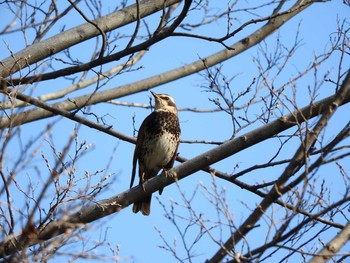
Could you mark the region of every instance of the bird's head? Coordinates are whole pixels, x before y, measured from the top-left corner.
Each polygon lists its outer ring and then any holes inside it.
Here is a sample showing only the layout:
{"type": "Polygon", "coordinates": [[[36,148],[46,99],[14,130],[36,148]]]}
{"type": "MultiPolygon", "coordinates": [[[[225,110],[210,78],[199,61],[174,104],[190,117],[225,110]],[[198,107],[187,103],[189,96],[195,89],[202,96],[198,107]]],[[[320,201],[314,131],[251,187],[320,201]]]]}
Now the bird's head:
{"type": "Polygon", "coordinates": [[[167,111],[177,114],[177,108],[174,100],[170,95],[164,94],[157,94],[151,91],[151,92],[155,99],[155,110],[158,111],[167,111]]]}

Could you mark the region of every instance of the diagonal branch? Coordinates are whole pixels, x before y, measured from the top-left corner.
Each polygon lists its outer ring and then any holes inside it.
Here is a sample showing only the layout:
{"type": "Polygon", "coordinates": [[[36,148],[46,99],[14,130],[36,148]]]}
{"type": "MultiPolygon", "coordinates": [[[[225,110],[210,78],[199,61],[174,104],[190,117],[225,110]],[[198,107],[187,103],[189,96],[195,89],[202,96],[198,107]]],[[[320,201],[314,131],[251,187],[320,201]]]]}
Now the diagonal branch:
{"type": "MultiPolygon", "coordinates": [[[[230,140],[212,149],[177,166],[168,172],[171,176],[158,176],[151,179],[146,182],[142,188],[138,186],[95,204],[84,208],[80,211],[74,214],[66,216],[59,220],[54,221],[47,225],[42,229],[37,229],[35,237],[24,234],[16,236],[8,236],[0,245],[0,256],[4,257],[20,251],[24,248],[37,244],[69,231],[73,230],[84,224],[89,223],[111,214],[119,211],[128,206],[136,201],[140,200],[150,193],[155,192],[173,183],[175,179],[180,180],[199,170],[204,169],[213,164],[243,150],[269,138],[296,125],[321,114],[328,110],[339,96],[338,94],[329,97],[269,123],[263,126],[235,139],[230,140]]],[[[349,88],[350,78],[350,71],[341,90],[344,92],[343,97],[338,106],[350,102],[350,92],[349,88]]],[[[221,253],[219,259],[226,255],[221,253]]],[[[215,175],[215,170],[210,171],[215,175]]],[[[237,238],[242,238],[240,233],[237,238]]],[[[267,196],[264,200],[270,199],[267,196]]],[[[230,248],[228,244],[226,248],[230,248]]]]}

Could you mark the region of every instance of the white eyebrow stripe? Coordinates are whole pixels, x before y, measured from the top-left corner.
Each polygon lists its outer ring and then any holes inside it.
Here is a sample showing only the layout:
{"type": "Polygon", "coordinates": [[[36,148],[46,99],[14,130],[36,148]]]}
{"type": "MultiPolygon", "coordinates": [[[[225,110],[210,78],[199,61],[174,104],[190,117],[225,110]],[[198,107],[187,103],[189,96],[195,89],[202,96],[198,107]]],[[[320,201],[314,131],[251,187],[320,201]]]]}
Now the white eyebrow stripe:
{"type": "Polygon", "coordinates": [[[171,102],[172,101],[175,105],[176,104],[174,100],[170,95],[164,94],[158,94],[162,99],[169,98],[171,102]]]}

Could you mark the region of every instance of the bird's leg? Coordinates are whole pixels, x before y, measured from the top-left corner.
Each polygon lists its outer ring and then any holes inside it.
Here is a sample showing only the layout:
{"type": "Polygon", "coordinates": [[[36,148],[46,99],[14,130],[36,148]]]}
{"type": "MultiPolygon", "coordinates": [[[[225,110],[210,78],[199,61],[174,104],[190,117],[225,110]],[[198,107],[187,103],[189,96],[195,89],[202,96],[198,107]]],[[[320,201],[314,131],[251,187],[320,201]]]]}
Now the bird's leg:
{"type": "Polygon", "coordinates": [[[168,177],[168,171],[163,165],[162,169],[164,173],[166,178],[168,177]]]}
{"type": "Polygon", "coordinates": [[[145,185],[144,185],[146,181],[144,177],[145,176],[145,172],[142,172],[141,176],[140,177],[140,184],[144,192],[146,192],[145,185]]]}

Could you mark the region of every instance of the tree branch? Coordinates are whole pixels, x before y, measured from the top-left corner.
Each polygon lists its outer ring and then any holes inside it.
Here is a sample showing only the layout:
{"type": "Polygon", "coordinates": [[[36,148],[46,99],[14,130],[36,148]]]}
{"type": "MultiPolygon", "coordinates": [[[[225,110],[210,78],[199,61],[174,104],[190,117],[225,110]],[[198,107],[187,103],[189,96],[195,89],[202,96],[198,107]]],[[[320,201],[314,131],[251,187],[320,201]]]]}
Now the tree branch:
{"type": "Polygon", "coordinates": [[[350,222],[348,222],[348,224],[332,239],[329,243],[325,245],[323,249],[308,262],[310,263],[325,263],[333,257],[349,240],[350,232],[350,222]]]}
{"type": "MultiPolygon", "coordinates": [[[[171,184],[176,180],[180,180],[199,170],[204,169],[213,164],[260,142],[270,138],[279,133],[320,114],[331,107],[339,96],[339,93],[304,108],[262,126],[235,139],[230,140],[219,146],[214,148],[175,167],[168,172],[169,176],[161,175],[148,180],[142,187],[138,186],[95,204],[84,208],[80,211],[74,214],[66,216],[59,220],[51,222],[42,229],[38,229],[34,236],[35,237],[24,234],[17,236],[8,236],[0,245],[0,256],[4,257],[17,252],[25,248],[39,243],[59,235],[68,231],[72,231],[83,224],[89,223],[111,214],[119,211],[128,206],[136,201],[140,200],[150,193],[155,192],[171,184]]],[[[344,92],[343,97],[338,106],[350,102],[350,92],[349,88],[350,78],[350,71],[341,90],[344,92]]],[[[215,257],[212,262],[219,262],[218,258],[222,258],[226,255],[219,251],[219,257],[215,257]]],[[[235,240],[239,240],[242,236],[241,232],[236,232],[235,240]]],[[[215,174],[215,170],[211,169],[211,173],[215,174]]],[[[226,249],[230,247],[230,245],[225,244],[226,249]]]]}

